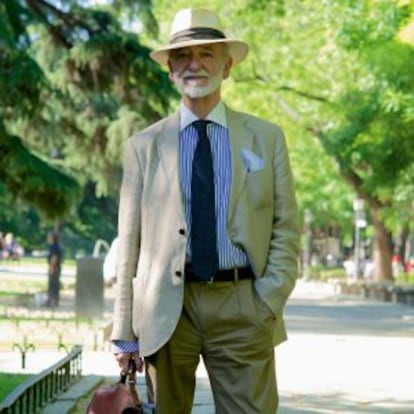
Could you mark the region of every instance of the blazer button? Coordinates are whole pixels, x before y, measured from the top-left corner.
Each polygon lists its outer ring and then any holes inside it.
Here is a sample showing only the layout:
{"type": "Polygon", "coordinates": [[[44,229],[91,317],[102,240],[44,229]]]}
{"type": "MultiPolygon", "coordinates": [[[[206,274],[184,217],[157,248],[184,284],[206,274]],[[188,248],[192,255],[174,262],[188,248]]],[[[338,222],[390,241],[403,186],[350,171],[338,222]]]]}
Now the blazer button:
{"type": "Polygon", "coordinates": [[[186,233],[185,229],[179,229],[179,234],[181,235],[185,235],[186,233]]]}
{"type": "Polygon", "coordinates": [[[175,271],[175,275],[179,277],[183,276],[182,275],[182,272],[180,271],[175,271]]]}

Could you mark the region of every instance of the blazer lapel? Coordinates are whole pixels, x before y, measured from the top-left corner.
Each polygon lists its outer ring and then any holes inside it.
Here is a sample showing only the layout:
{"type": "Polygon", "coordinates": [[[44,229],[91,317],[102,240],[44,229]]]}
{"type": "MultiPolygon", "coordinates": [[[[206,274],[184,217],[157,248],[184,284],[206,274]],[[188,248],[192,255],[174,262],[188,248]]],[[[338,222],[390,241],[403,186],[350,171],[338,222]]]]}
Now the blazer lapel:
{"type": "Polygon", "coordinates": [[[232,218],[235,206],[245,182],[247,171],[241,152],[242,148],[251,149],[254,137],[252,131],[248,127],[248,123],[245,117],[233,111],[226,107],[227,111],[227,118],[231,151],[232,173],[232,177],[231,192],[229,206],[229,212],[228,219],[232,218]]]}
{"type": "Polygon", "coordinates": [[[174,204],[178,207],[177,212],[180,219],[184,219],[184,210],[180,182],[180,168],[179,145],[179,112],[177,112],[165,120],[161,133],[157,142],[161,165],[165,175],[164,177],[167,183],[166,187],[176,202],[174,204]]]}

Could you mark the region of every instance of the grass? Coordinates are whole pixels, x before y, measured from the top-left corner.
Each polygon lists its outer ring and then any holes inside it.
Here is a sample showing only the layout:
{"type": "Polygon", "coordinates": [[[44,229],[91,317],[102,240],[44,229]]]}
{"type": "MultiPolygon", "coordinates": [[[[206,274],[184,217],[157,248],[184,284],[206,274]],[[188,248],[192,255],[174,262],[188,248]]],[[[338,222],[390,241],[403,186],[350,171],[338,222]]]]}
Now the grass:
{"type": "Polygon", "coordinates": [[[311,266],[309,270],[310,276],[311,279],[314,280],[327,281],[330,279],[345,279],[346,277],[346,273],[344,268],[340,267],[329,268],[324,266],[311,266]]]}
{"type": "MultiPolygon", "coordinates": [[[[42,265],[46,264],[46,257],[35,257],[25,256],[20,258],[18,263],[16,263],[16,267],[20,264],[33,265],[42,265]]],[[[68,258],[64,258],[63,265],[66,266],[76,266],[76,259],[68,258]]]]}
{"type": "Polygon", "coordinates": [[[15,293],[32,293],[36,292],[40,290],[44,290],[47,284],[47,275],[43,278],[39,277],[39,280],[20,279],[15,276],[10,276],[7,274],[1,274],[0,283],[0,292],[4,292],[8,295],[15,293]]]}
{"type": "MultiPolygon", "coordinates": [[[[4,275],[0,280],[0,297],[8,298],[19,295],[24,294],[33,294],[38,292],[42,292],[46,291],[47,287],[47,275],[45,275],[44,278],[39,277],[39,279],[37,280],[24,279],[23,281],[16,278],[11,278],[4,275]]],[[[65,281],[61,279],[61,288],[62,290],[75,288],[75,283],[72,281],[65,281]]]]}
{"type": "Polygon", "coordinates": [[[31,375],[27,374],[2,373],[0,373],[0,402],[17,387],[31,377],[31,375]]]}
{"type": "MultiPolygon", "coordinates": [[[[2,264],[6,266],[14,267],[18,269],[19,266],[32,266],[36,268],[41,267],[47,267],[47,257],[38,257],[22,256],[18,261],[14,261],[0,260],[0,265],[2,264]]],[[[77,264],[77,260],[70,258],[64,258],[62,266],[67,269],[76,268],[77,264]]]]}
{"type": "Polygon", "coordinates": [[[405,273],[401,273],[396,277],[396,281],[398,284],[409,285],[414,285],[414,273],[409,274],[405,273]]]}
{"type": "Polygon", "coordinates": [[[16,295],[16,291],[0,291],[0,297],[15,297],[16,295]]]}

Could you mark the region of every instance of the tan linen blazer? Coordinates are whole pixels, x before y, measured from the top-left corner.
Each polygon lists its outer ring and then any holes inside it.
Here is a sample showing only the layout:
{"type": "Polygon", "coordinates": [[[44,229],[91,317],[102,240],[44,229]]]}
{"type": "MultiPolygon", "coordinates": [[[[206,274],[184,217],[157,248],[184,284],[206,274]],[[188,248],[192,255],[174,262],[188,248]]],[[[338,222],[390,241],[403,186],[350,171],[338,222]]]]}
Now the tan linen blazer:
{"type": "MultiPolygon", "coordinates": [[[[117,290],[114,307],[112,340],[139,340],[142,357],[151,355],[167,342],[174,331],[182,310],[184,286],[184,270],[187,240],[189,235],[185,217],[183,197],[180,184],[179,157],[179,112],[153,125],[129,139],[126,143],[123,178],[120,194],[118,237],[119,241],[117,267],[117,290]]],[[[297,262],[299,245],[299,233],[294,185],[285,140],[281,129],[276,125],[246,114],[233,111],[226,107],[231,149],[232,180],[227,229],[231,241],[245,250],[256,277],[254,284],[257,293],[276,317],[275,345],[287,338],[283,321],[283,308],[295,284],[298,270],[297,262]],[[241,150],[246,148],[264,161],[263,168],[248,172],[241,150]]]]}

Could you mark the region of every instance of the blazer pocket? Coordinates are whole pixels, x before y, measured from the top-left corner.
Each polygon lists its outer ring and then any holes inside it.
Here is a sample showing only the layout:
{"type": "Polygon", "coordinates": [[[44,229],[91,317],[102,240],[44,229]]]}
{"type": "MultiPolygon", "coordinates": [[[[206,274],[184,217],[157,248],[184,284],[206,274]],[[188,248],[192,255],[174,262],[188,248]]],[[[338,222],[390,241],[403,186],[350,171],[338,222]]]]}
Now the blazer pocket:
{"type": "Polygon", "coordinates": [[[273,194],[273,189],[271,177],[271,172],[267,169],[263,169],[258,171],[252,171],[247,173],[246,182],[247,199],[251,205],[255,208],[261,208],[270,206],[272,204],[273,194]]]}

